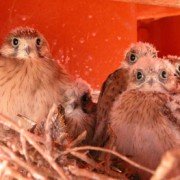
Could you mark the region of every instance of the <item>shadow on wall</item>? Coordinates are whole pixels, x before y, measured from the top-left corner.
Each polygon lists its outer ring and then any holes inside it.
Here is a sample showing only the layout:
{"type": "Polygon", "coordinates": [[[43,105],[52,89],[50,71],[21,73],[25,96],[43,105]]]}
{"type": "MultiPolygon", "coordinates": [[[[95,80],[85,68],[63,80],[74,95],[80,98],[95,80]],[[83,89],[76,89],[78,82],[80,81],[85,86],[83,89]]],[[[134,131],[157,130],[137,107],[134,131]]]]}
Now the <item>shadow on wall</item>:
{"type": "Polygon", "coordinates": [[[158,50],[159,50],[159,54],[160,56],[169,55],[176,55],[180,56],[180,34],[179,36],[180,28],[180,16],[175,16],[173,17],[166,17],[161,19],[155,20],[151,19],[147,20],[139,20],[138,23],[138,40],[141,41],[147,41],[153,43],[158,50]]]}

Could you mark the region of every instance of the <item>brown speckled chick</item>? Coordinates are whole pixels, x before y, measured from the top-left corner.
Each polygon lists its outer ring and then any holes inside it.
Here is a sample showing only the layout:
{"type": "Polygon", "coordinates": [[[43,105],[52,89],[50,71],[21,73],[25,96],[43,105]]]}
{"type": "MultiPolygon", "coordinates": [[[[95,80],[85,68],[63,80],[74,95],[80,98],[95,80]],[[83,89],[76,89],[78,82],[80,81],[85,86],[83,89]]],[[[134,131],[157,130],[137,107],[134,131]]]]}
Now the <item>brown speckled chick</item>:
{"type": "Polygon", "coordinates": [[[86,138],[83,143],[90,144],[92,143],[93,133],[94,135],[95,122],[96,108],[96,104],[92,101],[92,97],[91,95],[92,91],[90,85],[86,82],[80,78],[78,78],[74,83],[73,88],[69,89],[65,92],[65,97],[66,99],[64,104],[65,116],[65,124],[67,128],[67,131],[71,138],[74,139],[78,137],[78,136],[86,130],[87,134],[86,138]]]}
{"type": "Polygon", "coordinates": [[[179,125],[180,123],[180,57],[176,56],[169,55],[165,57],[163,57],[163,59],[167,60],[174,66],[174,70],[175,76],[176,76],[178,81],[178,85],[177,89],[175,93],[171,95],[172,100],[168,103],[168,107],[170,108],[173,113],[173,115],[177,118],[179,125]]]}
{"type": "Polygon", "coordinates": [[[103,83],[98,101],[97,110],[97,121],[95,135],[93,140],[95,145],[100,145],[101,147],[108,137],[107,129],[109,116],[109,113],[111,109],[113,103],[118,94],[120,94],[125,91],[127,87],[128,73],[129,69],[138,61],[140,61],[141,57],[148,56],[153,58],[157,57],[157,50],[150,44],[148,43],[138,42],[136,43],[131,45],[129,49],[127,50],[124,61],[122,63],[122,67],[118,69],[108,76],[104,83],[103,83]]]}
{"type": "Polygon", "coordinates": [[[168,56],[163,57],[163,59],[168,60],[173,66],[174,64],[175,69],[175,73],[177,76],[178,78],[180,75],[180,57],[172,55],[168,55],[168,56]]]}
{"type": "MultiPolygon", "coordinates": [[[[41,121],[45,119],[53,103],[59,104],[63,102],[63,95],[65,91],[71,84],[71,80],[69,76],[62,67],[59,66],[56,62],[51,59],[51,55],[48,43],[44,37],[39,32],[34,29],[26,27],[22,28],[20,27],[10,32],[4,41],[0,49],[0,95],[1,99],[0,104],[0,112],[5,114],[11,117],[15,120],[17,120],[17,115],[20,114],[29,118],[36,122],[41,121]]],[[[24,127],[28,126],[26,123],[22,125],[24,127]]]]}
{"type": "MultiPolygon", "coordinates": [[[[135,161],[149,168],[154,169],[157,167],[164,152],[172,148],[180,146],[180,127],[177,122],[171,111],[167,106],[167,104],[170,98],[168,93],[174,92],[177,86],[177,80],[174,74],[174,67],[168,61],[150,58],[151,57],[145,57],[137,62],[129,71],[129,77],[127,90],[118,96],[114,102],[110,114],[110,125],[117,138],[116,143],[117,151],[129,156],[135,161]]],[[[137,170],[139,172],[142,179],[148,179],[150,174],[137,170]]]]}

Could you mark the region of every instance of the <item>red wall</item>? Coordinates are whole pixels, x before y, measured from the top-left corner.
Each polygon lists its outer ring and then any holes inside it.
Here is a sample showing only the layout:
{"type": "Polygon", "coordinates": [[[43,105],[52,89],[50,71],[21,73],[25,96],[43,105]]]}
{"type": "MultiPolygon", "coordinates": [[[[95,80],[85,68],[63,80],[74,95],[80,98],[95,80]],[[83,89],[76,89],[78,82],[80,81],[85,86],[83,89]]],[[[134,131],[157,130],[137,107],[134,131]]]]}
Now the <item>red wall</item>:
{"type": "Polygon", "coordinates": [[[124,50],[128,47],[129,43],[136,41],[136,22],[135,5],[124,3],[108,1],[109,0],[32,0],[28,1],[26,0],[5,0],[0,2],[0,43],[9,30],[17,26],[31,26],[36,28],[41,32],[42,32],[49,42],[54,57],[62,62],[72,75],[79,75],[93,85],[93,87],[98,88],[101,84],[107,75],[120,65],[120,62],[123,57],[124,50]]]}

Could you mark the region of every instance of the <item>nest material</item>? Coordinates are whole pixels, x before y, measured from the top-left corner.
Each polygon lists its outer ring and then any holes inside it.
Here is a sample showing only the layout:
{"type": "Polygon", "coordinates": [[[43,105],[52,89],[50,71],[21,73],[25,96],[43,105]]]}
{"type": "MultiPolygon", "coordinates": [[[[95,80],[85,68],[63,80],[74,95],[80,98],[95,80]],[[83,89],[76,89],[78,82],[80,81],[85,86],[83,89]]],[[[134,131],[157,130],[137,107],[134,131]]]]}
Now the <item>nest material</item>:
{"type": "Polygon", "coordinates": [[[53,106],[50,111],[46,121],[42,124],[37,124],[30,130],[24,130],[10,118],[0,113],[0,125],[1,123],[0,132],[0,179],[36,179],[40,180],[51,179],[112,179],[128,179],[126,174],[131,174],[126,170],[123,172],[116,164],[123,164],[123,161],[152,174],[155,172],[132,161],[126,157],[112,150],[104,148],[88,146],[77,146],[86,138],[86,132],[84,132],[80,135],[75,140],[71,140],[66,132],[66,127],[64,123],[63,114],[59,113],[56,106],[53,106]],[[98,161],[88,152],[91,150],[105,152],[104,160],[98,161]],[[116,157],[116,161],[115,166],[112,162],[110,156],[116,157]]]}

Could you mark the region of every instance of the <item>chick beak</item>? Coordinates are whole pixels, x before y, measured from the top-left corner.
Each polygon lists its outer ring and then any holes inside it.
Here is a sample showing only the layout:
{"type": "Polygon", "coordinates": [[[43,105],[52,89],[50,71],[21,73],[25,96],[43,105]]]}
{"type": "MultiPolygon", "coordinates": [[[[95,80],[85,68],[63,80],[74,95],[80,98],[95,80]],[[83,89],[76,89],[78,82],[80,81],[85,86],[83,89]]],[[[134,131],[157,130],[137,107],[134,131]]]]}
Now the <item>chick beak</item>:
{"type": "Polygon", "coordinates": [[[82,106],[83,111],[88,114],[95,113],[96,111],[97,106],[96,103],[92,102],[90,102],[87,104],[82,106]]]}
{"type": "Polygon", "coordinates": [[[148,82],[149,85],[152,86],[154,82],[153,78],[151,78],[148,82]]]}
{"type": "Polygon", "coordinates": [[[25,49],[25,50],[27,54],[28,55],[29,55],[31,50],[29,46],[28,45],[25,49]]]}
{"type": "Polygon", "coordinates": [[[74,102],[72,106],[74,110],[75,109],[78,107],[78,103],[76,102],[74,102]]]}

